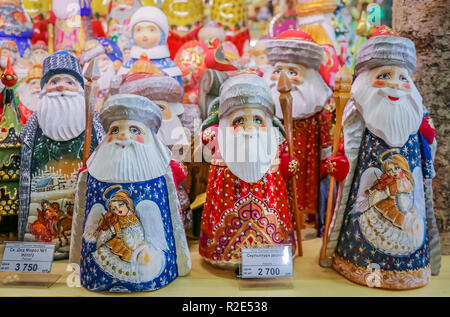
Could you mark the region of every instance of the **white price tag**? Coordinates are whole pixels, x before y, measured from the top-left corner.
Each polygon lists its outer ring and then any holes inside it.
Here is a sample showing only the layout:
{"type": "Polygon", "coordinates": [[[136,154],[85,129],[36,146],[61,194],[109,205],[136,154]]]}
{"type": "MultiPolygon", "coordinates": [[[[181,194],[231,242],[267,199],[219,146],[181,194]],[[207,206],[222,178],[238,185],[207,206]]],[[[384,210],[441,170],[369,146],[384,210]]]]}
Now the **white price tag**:
{"type": "Polygon", "coordinates": [[[274,248],[243,248],[241,256],[242,260],[241,269],[241,278],[272,278],[293,276],[292,250],[290,245],[274,248]]]}
{"type": "Polygon", "coordinates": [[[20,242],[6,242],[1,264],[0,268],[0,272],[22,272],[45,273],[50,273],[52,265],[55,247],[54,243],[21,242],[20,242]]]}

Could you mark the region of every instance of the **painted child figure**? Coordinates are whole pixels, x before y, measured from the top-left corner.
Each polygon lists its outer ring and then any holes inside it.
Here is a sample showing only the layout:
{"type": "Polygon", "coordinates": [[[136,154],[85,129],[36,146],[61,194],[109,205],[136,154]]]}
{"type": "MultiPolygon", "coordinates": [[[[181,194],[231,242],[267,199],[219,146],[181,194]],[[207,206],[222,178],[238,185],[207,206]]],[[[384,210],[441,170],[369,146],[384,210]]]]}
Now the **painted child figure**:
{"type": "MultiPolygon", "coordinates": [[[[48,200],[51,205],[56,203],[55,207],[58,219],[51,228],[51,241],[57,242],[55,259],[68,258],[72,215],[75,196],[76,181],[78,172],[82,165],[82,158],[86,120],[84,85],[81,67],[76,58],[65,51],[58,51],[44,60],[40,85],[41,91],[37,107],[23,128],[20,137],[22,142],[21,153],[20,178],[20,188],[19,239],[29,241],[39,241],[39,237],[34,234],[33,225],[38,217],[43,200],[48,200]]],[[[92,151],[103,136],[104,132],[96,115],[94,114],[92,134],[92,151]]]]}
{"type": "Polygon", "coordinates": [[[161,111],[155,103],[144,97],[130,94],[118,94],[109,98],[100,112],[100,118],[107,135],[87,162],[87,169],[80,174],[77,192],[79,199],[74,219],[70,260],[76,263],[81,262],[81,284],[90,291],[106,291],[123,292],[156,290],[174,281],[176,277],[188,274],[191,268],[190,255],[179,211],[180,207],[170,165],[171,153],[156,135],[162,120],[161,111]]]}
{"type": "Polygon", "coordinates": [[[349,173],[339,190],[341,199],[336,208],[335,222],[331,230],[326,252],[327,257],[320,265],[330,266],[350,280],[359,284],[390,289],[410,289],[424,286],[429,282],[431,274],[438,274],[440,267],[439,237],[433,210],[431,181],[435,174],[433,163],[436,144],[434,127],[420,95],[411,78],[416,66],[415,44],[407,38],[400,37],[383,25],[360,48],[356,56],[355,73],[356,77],[352,85],[351,98],[344,111],[343,125],[344,137],[344,152],[339,156],[329,158],[335,173],[341,168],[337,161],[347,158],[350,165],[349,173]]]}
{"type": "Polygon", "coordinates": [[[150,6],[145,6],[138,9],[131,18],[130,25],[133,38],[136,44],[131,48],[130,55],[131,58],[122,66],[118,73],[119,75],[126,74],[137,60],[144,54],[150,59],[152,63],[167,75],[175,78],[179,83],[182,88],[183,86],[181,76],[181,71],[170,57],[170,53],[166,43],[169,30],[168,20],[164,13],[158,8],[150,6]]]}
{"type": "MultiPolygon", "coordinates": [[[[283,138],[273,122],[275,107],[267,85],[262,78],[255,74],[240,74],[225,81],[221,88],[219,106],[217,114],[218,126],[212,120],[208,121],[210,126],[204,129],[203,139],[207,138],[209,143],[216,144],[220,154],[216,152],[211,162],[205,203],[202,218],[199,250],[201,255],[207,262],[225,269],[235,269],[240,262],[240,250],[244,247],[259,247],[276,244],[291,244],[295,255],[295,238],[284,177],[290,176],[295,172],[298,161],[282,160],[285,164],[280,163],[279,144],[283,138]]],[[[281,148],[285,148],[284,142],[281,148]]]]}

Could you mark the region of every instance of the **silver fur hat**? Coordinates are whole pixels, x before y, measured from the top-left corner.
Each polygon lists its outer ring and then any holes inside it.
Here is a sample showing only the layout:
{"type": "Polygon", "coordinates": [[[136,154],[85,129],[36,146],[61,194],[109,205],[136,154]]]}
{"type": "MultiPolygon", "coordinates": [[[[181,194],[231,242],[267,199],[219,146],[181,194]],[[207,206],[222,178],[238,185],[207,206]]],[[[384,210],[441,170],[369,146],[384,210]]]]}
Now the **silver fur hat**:
{"type": "Polygon", "coordinates": [[[318,71],[322,62],[324,52],[322,47],[318,44],[314,42],[310,35],[301,30],[289,30],[281,33],[275,38],[266,41],[266,53],[270,64],[274,65],[278,62],[283,62],[287,63],[300,64],[318,71]]]}
{"type": "Polygon", "coordinates": [[[356,56],[355,69],[355,76],[358,76],[361,72],[382,66],[394,65],[406,68],[410,75],[415,72],[416,64],[416,52],[414,43],[410,39],[398,36],[389,28],[385,26],[381,26],[374,34],[374,35],[360,46],[356,56]]]}
{"type": "Polygon", "coordinates": [[[225,115],[226,115],[232,110],[243,107],[258,105],[258,107],[264,110],[273,116],[275,112],[275,105],[272,99],[270,88],[263,78],[255,74],[241,74],[229,78],[223,83],[220,89],[219,106],[219,113],[218,111],[219,120],[225,115]]]}
{"type": "Polygon", "coordinates": [[[108,98],[108,99],[102,108],[100,114],[100,120],[105,131],[108,131],[112,122],[119,120],[135,120],[144,123],[152,131],[156,134],[160,128],[162,117],[161,109],[152,101],[145,97],[132,94],[118,94],[108,98]]]}

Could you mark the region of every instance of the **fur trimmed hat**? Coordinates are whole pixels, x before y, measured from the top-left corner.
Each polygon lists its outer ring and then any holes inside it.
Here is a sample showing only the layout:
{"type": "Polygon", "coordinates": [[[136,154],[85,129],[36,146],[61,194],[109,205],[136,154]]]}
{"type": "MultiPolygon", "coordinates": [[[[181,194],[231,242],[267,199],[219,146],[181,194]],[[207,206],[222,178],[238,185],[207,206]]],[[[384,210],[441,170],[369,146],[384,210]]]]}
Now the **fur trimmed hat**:
{"type": "Polygon", "coordinates": [[[270,64],[274,65],[278,62],[290,63],[303,65],[308,68],[318,70],[322,62],[324,52],[322,47],[316,43],[314,41],[310,35],[301,30],[289,30],[281,33],[273,39],[266,41],[266,53],[270,64]]]}
{"type": "Polygon", "coordinates": [[[143,6],[138,9],[132,16],[130,20],[130,29],[133,33],[134,26],[139,23],[145,21],[154,23],[160,28],[167,38],[169,31],[169,26],[167,18],[165,14],[159,8],[152,6],[143,6]]]}
{"type": "Polygon", "coordinates": [[[398,36],[388,27],[382,24],[376,31],[371,38],[366,41],[360,46],[356,56],[355,69],[355,76],[358,76],[361,72],[382,66],[391,65],[399,66],[407,69],[410,75],[415,72],[416,64],[416,52],[414,43],[410,39],[398,36]]]}
{"type": "Polygon", "coordinates": [[[101,109],[100,114],[100,120],[105,131],[108,131],[112,122],[119,120],[135,120],[144,123],[152,131],[156,134],[160,127],[162,120],[162,113],[160,107],[152,101],[145,97],[132,94],[120,94],[109,97],[101,109]]]}
{"type": "Polygon", "coordinates": [[[53,76],[59,74],[68,74],[74,76],[84,90],[84,81],[80,64],[77,59],[66,51],[62,50],[56,52],[52,55],[44,59],[43,63],[41,83],[40,82],[41,90],[49,79],[53,76]]]}
{"type": "Polygon", "coordinates": [[[255,74],[246,73],[242,74],[239,74],[228,79],[223,83],[220,89],[219,106],[218,114],[219,120],[226,115],[232,110],[250,105],[258,105],[258,107],[264,110],[273,116],[275,112],[275,105],[272,98],[269,86],[268,85],[263,78],[255,74]]]}

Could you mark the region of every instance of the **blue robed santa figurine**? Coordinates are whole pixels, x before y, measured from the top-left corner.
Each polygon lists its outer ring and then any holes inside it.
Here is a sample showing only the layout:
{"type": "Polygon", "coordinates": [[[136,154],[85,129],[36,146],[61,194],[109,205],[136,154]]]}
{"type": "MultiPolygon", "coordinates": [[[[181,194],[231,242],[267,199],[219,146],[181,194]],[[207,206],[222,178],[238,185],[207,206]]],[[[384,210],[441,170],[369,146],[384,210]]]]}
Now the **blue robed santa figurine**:
{"type": "Polygon", "coordinates": [[[168,20],[164,13],[158,8],[151,6],[145,6],[138,9],[131,18],[130,23],[130,27],[135,45],[131,47],[130,56],[131,58],[123,65],[119,71],[119,75],[127,73],[135,62],[144,54],[150,59],[152,63],[167,75],[175,78],[179,82],[181,87],[183,87],[181,76],[181,71],[170,57],[170,52],[167,45],[167,40],[169,29],[168,20]]]}
{"type": "MultiPolygon", "coordinates": [[[[40,85],[41,91],[35,110],[23,128],[20,137],[22,144],[21,150],[20,181],[19,196],[20,200],[19,213],[19,239],[29,241],[56,242],[56,258],[67,258],[69,254],[69,245],[76,184],[78,172],[82,165],[82,158],[86,120],[84,82],[80,65],[77,59],[65,51],[58,51],[44,60],[40,85]]],[[[104,132],[97,115],[94,115],[93,122],[91,149],[95,147],[103,136],[104,132]]]]}
{"type": "Polygon", "coordinates": [[[343,139],[340,155],[329,157],[327,165],[333,175],[346,168],[341,160],[347,158],[350,168],[347,177],[341,184],[338,195],[340,199],[335,210],[334,223],[330,231],[325,260],[321,262],[321,266],[331,266],[349,280],[364,285],[389,289],[410,289],[424,286],[428,283],[432,274],[438,274],[440,267],[440,253],[439,238],[433,208],[431,180],[435,175],[433,164],[436,147],[435,132],[428,112],[422,102],[422,98],[411,78],[416,66],[416,53],[414,44],[411,40],[399,36],[386,26],[382,26],[360,48],[356,56],[355,75],[351,90],[351,97],[344,110],[343,123],[343,139]]]}
{"type": "Polygon", "coordinates": [[[179,210],[180,206],[170,164],[172,154],[156,135],[162,120],[161,110],[154,102],[145,97],[128,94],[118,94],[109,98],[101,110],[100,119],[107,134],[88,161],[86,170],[80,174],[77,192],[79,198],[74,219],[74,228],[72,236],[71,262],[81,263],[81,284],[89,290],[123,292],[156,290],[189,273],[191,266],[189,250],[179,210]]]}

